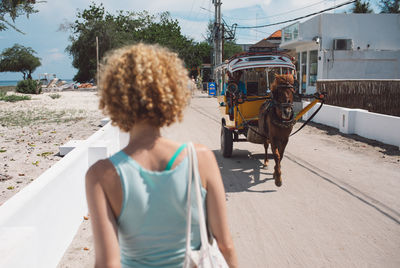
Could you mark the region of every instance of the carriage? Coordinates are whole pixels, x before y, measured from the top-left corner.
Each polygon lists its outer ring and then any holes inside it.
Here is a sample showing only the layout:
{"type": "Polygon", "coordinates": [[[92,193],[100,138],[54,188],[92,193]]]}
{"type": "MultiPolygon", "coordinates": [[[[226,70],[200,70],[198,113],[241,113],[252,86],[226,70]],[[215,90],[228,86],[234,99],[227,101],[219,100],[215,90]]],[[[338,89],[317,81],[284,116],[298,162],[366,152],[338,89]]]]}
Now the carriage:
{"type": "MultiPolygon", "coordinates": [[[[220,93],[218,97],[219,107],[222,115],[221,122],[221,152],[224,157],[231,157],[233,148],[233,142],[238,142],[247,141],[261,144],[265,142],[265,138],[258,128],[260,107],[267,101],[272,100],[271,87],[276,75],[280,75],[289,74],[296,78],[296,69],[290,57],[285,53],[243,53],[235,56],[216,68],[215,71],[220,93]]],[[[317,98],[309,105],[301,111],[298,114],[292,121],[296,121],[321,99],[317,98]]],[[[298,83],[295,79],[294,88],[294,92],[298,94],[298,83]]]]}
{"type": "Polygon", "coordinates": [[[233,148],[233,142],[249,141],[255,143],[262,143],[262,137],[257,134],[258,120],[258,116],[260,107],[266,100],[271,99],[270,88],[276,74],[289,74],[296,75],[295,67],[288,55],[277,53],[243,53],[235,56],[216,68],[216,73],[220,83],[221,93],[218,99],[222,116],[221,123],[221,151],[224,157],[231,157],[233,148]],[[246,138],[240,138],[242,134],[246,138]]]}

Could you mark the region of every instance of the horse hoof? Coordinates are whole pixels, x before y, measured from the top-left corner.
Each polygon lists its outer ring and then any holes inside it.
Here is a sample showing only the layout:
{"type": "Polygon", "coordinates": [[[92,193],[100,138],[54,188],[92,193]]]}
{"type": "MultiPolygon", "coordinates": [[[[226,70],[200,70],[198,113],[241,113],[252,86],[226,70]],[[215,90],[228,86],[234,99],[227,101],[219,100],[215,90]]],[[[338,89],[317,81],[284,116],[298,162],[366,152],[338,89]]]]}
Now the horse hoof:
{"type": "Polygon", "coordinates": [[[279,175],[279,177],[275,175],[274,174],[275,184],[278,188],[279,187],[282,185],[282,179],[279,175]]]}

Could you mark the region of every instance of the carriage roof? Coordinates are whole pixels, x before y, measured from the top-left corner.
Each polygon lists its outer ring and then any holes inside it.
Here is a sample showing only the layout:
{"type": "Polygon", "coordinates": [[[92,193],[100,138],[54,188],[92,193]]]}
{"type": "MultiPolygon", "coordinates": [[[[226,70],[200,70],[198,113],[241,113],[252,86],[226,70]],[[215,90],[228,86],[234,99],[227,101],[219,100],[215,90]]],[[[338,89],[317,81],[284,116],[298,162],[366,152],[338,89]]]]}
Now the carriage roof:
{"type": "Polygon", "coordinates": [[[295,66],[287,55],[283,54],[245,54],[241,55],[238,55],[232,58],[227,62],[226,67],[229,72],[232,73],[236,71],[255,68],[271,68],[278,67],[289,68],[295,70],[295,66]]]}

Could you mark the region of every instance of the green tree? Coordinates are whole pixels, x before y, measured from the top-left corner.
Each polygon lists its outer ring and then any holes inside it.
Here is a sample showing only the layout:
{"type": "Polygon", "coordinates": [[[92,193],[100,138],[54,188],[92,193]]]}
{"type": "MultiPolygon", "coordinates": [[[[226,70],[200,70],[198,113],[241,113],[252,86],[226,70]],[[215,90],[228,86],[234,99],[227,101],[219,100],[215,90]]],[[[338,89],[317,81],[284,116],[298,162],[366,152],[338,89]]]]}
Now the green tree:
{"type": "Polygon", "coordinates": [[[12,28],[17,31],[22,33],[14,24],[16,18],[22,15],[26,15],[28,18],[30,14],[38,12],[34,8],[35,0],[0,0],[0,31],[6,30],[8,27],[12,28]],[[10,17],[12,21],[7,20],[6,16],[10,17]]]}
{"type": "Polygon", "coordinates": [[[381,9],[381,13],[400,13],[400,5],[399,0],[380,0],[380,1],[379,5],[381,9]]]}
{"type": "Polygon", "coordinates": [[[97,36],[99,40],[99,59],[103,58],[108,51],[126,45],[138,42],[143,42],[152,44],[156,43],[169,48],[178,53],[185,63],[188,68],[193,66],[199,64],[194,49],[196,43],[192,40],[182,35],[178,21],[171,18],[169,12],[164,12],[157,15],[150,15],[147,11],[139,12],[130,12],[118,11],[116,15],[111,14],[107,12],[102,4],[98,5],[92,3],[88,8],[77,13],[77,18],[74,22],[61,25],[61,29],[71,31],[70,39],[71,43],[66,49],[73,58],[72,65],[79,70],[73,80],[83,82],[95,78],[96,70],[96,45],[95,41],[97,36]]]}
{"type": "MultiPolygon", "coordinates": [[[[236,40],[235,39],[227,41],[224,41],[223,46],[223,60],[229,59],[229,58],[238,53],[243,52],[242,48],[236,44],[236,40]]],[[[213,21],[209,21],[206,34],[205,41],[210,44],[210,49],[212,50],[214,36],[213,38],[213,31],[214,25],[213,21]]]]}
{"type": "Polygon", "coordinates": [[[32,48],[23,46],[16,43],[13,47],[4,49],[0,56],[0,72],[21,72],[23,75],[23,79],[32,79],[32,74],[37,67],[41,65],[40,59],[33,54],[37,54],[32,48]]]}
{"type": "Polygon", "coordinates": [[[211,63],[212,53],[212,45],[207,42],[201,42],[196,44],[196,50],[200,59],[201,62],[206,64],[210,64],[211,63]]]}
{"type": "Polygon", "coordinates": [[[213,44],[214,36],[214,22],[211,20],[209,20],[207,27],[206,35],[205,37],[205,41],[211,45],[213,44]]]}
{"type": "Polygon", "coordinates": [[[224,46],[223,49],[224,49],[223,54],[223,60],[229,59],[231,57],[238,53],[243,52],[242,47],[236,44],[235,41],[226,41],[228,42],[224,42],[224,46]]]}
{"type": "Polygon", "coordinates": [[[354,13],[373,13],[373,11],[370,7],[370,5],[369,1],[361,2],[361,0],[357,0],[354,4],[352,8],[351,7],[351,12],[354,13]]]}

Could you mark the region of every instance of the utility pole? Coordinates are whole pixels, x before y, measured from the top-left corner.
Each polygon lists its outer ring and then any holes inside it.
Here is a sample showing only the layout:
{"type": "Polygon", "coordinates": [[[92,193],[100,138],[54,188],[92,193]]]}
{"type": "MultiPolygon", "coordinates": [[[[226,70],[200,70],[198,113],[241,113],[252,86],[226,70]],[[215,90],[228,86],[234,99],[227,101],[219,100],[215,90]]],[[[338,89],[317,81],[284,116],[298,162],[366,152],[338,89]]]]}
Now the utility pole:
{"type": "Polygon", "coordinates": [[[218,65],[222,63],[222,38],[223,38],[222,34],[221,13],[221,4],[222,6],[221,0],[213,0],[213,3],[215,7],[215,12],[214,33],[214,49],[213,53],[214,63],[214,68],[218,65]]]}
{"type": "Polygon", "coordinates": [[[97,75],[96,84],[98,86],[100,81],[98,80],[100,80],[99,67],[99,47],[98,36],[96,36],[96,71],[97,75]]]}

